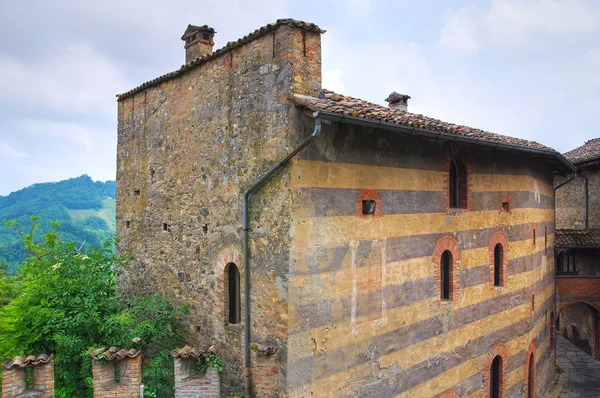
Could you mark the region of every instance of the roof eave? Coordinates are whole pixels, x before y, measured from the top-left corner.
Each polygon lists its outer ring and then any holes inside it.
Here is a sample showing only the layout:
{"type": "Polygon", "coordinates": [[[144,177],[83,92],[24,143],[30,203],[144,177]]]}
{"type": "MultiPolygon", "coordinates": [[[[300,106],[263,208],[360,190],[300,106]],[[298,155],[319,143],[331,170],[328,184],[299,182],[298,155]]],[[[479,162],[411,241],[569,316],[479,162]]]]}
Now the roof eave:
{"type": "Polygon", "coordinates": [[[556,151],[545,150],[489,141],[485,140],[429,130],[416,127],[412,127],[404,126],[351,116],[323,111],[308,103],[301,101],[300,105],[304,106],[319,113],[320,118],[334,122],[351,124],[375,128],[380,128],[391,131],[415,135],[419,136],[447,141],[452,141],[461,142],[490,147],[498,149],[512,150],[551,157],[555,159],[566,168],[572,172],[576,172],[577,168],[561,154],[556,151]]]}

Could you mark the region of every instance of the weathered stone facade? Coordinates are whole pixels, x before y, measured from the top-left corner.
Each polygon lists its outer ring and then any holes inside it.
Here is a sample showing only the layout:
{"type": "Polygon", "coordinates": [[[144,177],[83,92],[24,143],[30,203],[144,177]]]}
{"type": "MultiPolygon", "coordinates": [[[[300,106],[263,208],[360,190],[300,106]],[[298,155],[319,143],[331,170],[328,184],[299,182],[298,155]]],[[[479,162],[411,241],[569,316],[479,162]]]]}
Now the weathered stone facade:
{"type": "Polygon", "coordinates": [[[598,163],[600,152],[600,139],[588,140],[584,145],[564,154],[578,167],[577,173],[573,175],[558,174],[555,178],[553,186],[557,187],[555,196],[556,208],[557,244],[556,262],[557,280],[557,300],[559,304],[559,323],[557,332],[562,334],[576,345],[596,358],[600,358],[600,332],[598,322],[600,314],[600,168],[598,163]]]}
{"type": "MultiPolygon", "coordinates": [[[[528,388],[529,357],[534,354],[535,392],[542,397],[554,377],[554,357],[548,315],[554,313],[554,212],[552,178],[553,165],[547,160],[467,143],[449,143],[363,126],[351,109],[338,118],[331,117],[318,138],[253,195],[250,202],[251,337],[252,351],[254,396],[321,397],[461,396],[489,394],[494,358],[501,357],[501,389],[506,397],[521,397],[528,388]],[[459,164],[460,209],[450,205],[451,165],[459,164]],[[440,299],[445,273],[439,265],[450,252],[450,294],[447,300],[440,299]],[[499,243],[503,249],[500,286],[494,286],[494,249],[499,243]],[[365,204],[375,206],[372,214],[363,214],[365,204]]],[[[217,342],[226,365],[222,377],[222,394],[244,390],[243,315],[238,325],[229,323],[228,270],[235,264],[244,279],[241,224],[242,194],[255,180],[310,135],[315,126],[314,115],[293,99],[295,94],[329,99],[321,89],[320,30],[309,24],[285,21],[262,29],[245,39],[119,97],[119,137],[117,165],[117,229],[120,252],[129,252],[134,256],[121,278],[121,287],[135,294],[160,292],[177,304],[189,304],[192,310],[186,322],[188,340],[196,346],[217,342]]],[[[339,110],[352,104],[341,98],[339,110]]]]}

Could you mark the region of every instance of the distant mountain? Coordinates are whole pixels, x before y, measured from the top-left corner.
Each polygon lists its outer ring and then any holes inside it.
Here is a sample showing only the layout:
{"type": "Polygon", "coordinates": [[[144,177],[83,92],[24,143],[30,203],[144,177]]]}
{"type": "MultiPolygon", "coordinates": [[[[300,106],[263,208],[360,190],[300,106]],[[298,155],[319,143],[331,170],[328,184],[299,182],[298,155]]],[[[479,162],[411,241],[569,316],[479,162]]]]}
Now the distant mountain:
{"type": "MultiPolygon", "coordinates": [[[[42,217],[40,234],[49,231],[51,221],[59,221],[61,225],[58,230],[61,239],[95,247],[101,246],[106,239],[115,236],[115,209],[116,181],[94,182],[87,174],[82,176],[58,182],[35,184],[5,196],[0,196],[0,221],[7,220],[16,220],[20,223],[22,231],[28,231],[31,224],[30,215],[42,217]]],[[[22,243],[14,228],[7,228],[0,224],[0,261],[7,261],[9,273],[15,273],[18,266],[26,256],[22,243]]]]}

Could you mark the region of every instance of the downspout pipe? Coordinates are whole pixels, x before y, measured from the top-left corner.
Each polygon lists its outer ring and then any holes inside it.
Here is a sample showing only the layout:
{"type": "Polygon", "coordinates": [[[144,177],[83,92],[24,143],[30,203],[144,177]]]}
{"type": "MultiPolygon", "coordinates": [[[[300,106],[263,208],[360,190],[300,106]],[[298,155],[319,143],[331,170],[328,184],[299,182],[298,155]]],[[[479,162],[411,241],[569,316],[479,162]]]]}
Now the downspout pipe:
{"type": "Polygon", "coordinates": [[[589,195],[588,186],[589,180],[587,175],[583,175],[584,179],[585,179],[584,190],[584,221],[585,229],[589,229],[589,215],[588,211],[589,207],[589,195]]]}
{"type": "Polygon", "coordinates": [[[318,111],[312,114],[315,118],[315,127],[313,133],[303,142],[300,145],[246,189],[243,196],[243,259],[244,281],[244,345],[245,367],[245,390],[247,397],[251,396],[250,386],[251,366],[250,339],[251,328],[250,325],[250,291],[251,287],[250,276],[249,245],[249,198],[252,193],[259,188],[275,173],[320,135],[321,131],[321,121],[318,111]]]}

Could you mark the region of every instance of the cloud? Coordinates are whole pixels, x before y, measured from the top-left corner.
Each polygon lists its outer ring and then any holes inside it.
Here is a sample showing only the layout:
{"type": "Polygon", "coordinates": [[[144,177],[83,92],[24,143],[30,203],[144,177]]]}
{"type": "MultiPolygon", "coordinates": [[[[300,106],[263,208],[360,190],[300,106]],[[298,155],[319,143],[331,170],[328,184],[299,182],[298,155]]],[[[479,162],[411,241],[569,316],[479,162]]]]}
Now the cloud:
{"type": "Polygon", "coordinates": [[[459,56],[468,56],[485,49],[500,48],[507,51],[538,45],[540,40],[553,40],[568,41],[587,35],[597,30],[600,25],[600,3],[592,0],[539,0],[533,1],[511,0],[492,0],[487,7],[483,7],[484,2],[471,4],[458,9],[447,9],[445,23],[440,37],[439,44],[447,54],[459,56]]]}

